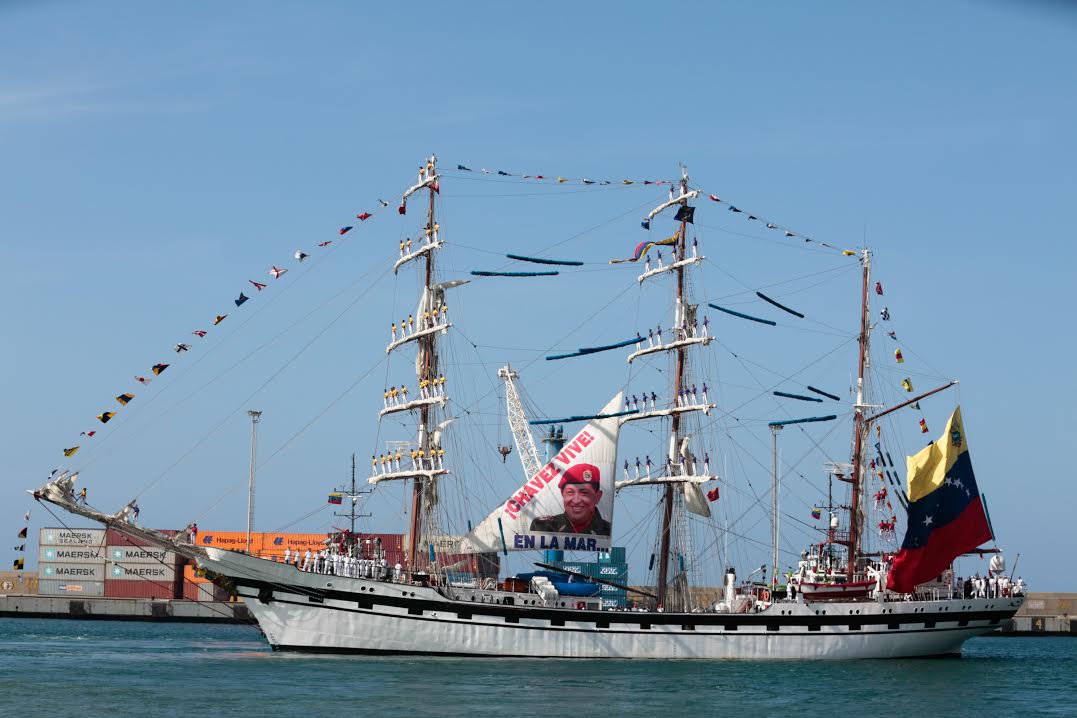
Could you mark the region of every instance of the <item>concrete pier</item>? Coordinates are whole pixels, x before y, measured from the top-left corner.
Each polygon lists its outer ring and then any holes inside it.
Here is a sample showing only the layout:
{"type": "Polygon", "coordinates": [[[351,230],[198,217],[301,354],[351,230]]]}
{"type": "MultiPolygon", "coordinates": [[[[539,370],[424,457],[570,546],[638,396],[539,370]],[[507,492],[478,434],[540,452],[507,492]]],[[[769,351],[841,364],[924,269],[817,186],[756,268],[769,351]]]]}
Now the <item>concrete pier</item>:
{"type": "Polygon", "coordinates": [[[0,617],[55,618],[65,618],[85,620],[109,620],[179,622],[210,622],[251,624],[255,622],[246,606],[241,602],[206,602],[182,600],[141,599],[86,597],[77,598],[28,595],[0,595],[0,617]]]}

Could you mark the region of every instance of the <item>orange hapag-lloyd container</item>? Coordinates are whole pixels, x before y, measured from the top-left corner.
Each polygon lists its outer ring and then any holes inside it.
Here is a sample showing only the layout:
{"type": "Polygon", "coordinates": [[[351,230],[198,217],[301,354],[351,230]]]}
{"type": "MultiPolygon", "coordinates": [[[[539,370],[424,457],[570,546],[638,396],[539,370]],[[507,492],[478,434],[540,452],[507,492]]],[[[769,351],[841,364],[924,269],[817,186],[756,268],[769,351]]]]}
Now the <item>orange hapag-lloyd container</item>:
{"type": "Polygon", "coordinates": [[[325,549],[327,534],[323,533],[310,534],[290,533],[260,533],[261,539],[260,549],[256,555],[278,561],[283,560],[286,551],[290,551],[290,555],[302,554],[309,550],[313,553],[325,549]]]}
{"type": "MultiPolygon", "coordinates": [[[[246,552],[248,544],[246,531],[223,532],[217,531],[199,531],[196,540],[198,546],[210,546],[222,549],[246,552]]],[[[261,547],[260,543],[262,534],[251,533],[250,553],[257,555],[261,547]]]]}

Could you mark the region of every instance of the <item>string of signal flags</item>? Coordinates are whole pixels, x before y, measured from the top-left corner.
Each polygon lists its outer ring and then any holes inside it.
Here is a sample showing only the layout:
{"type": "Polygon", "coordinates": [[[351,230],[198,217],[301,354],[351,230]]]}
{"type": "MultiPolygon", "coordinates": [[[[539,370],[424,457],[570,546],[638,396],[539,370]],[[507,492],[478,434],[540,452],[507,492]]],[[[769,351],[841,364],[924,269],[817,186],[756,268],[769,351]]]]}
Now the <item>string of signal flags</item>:
{"type": "MultiPolygon", "coordinates": [[[[456,164],[456,172],[475,172],[493,177],[518,179],[543,183],[605,186],[618,185],[668,186],[672,197],[676,182],[666,179],[610,179],[572,178],[559,175],[527,174],[482,168],[475,170],[463,164],[456,164]]],[[[712,201],[726,204],[729,211],[746,214],[748,219],[763,222],[767,228],[782,231],[786,237],[799,239],[838,251],[847,256],[856,256],[856,252],[844,250],[806,236],[785,226],[764,220],[757,213],[748,213],[713,194],[707,194],[712,201]]],[[[127,406],[137,398],[136,392],[124,391],[113,397],[118,405],[102,411],[94,418],[103,425],[117,417],[119,410],[127,406]]],[[[413,190],[426,185],[439,194],[440,187],[430,165],[420,169],[419,184],[404,194],[397,209],[398,214],[406,214],[407,195],[413,190]]],[[[259,281],[249,279],[248,284],[233,301],[234,312],[270,286],[270,279],[259,281]]],[[[148,374],[136,374],[134,380],[141,387],[145,387],[171,367],[171,362],[161,361],[151,366],[148,374]]],[[[218,326],[229,318],[229,313],[221,313],[214,316],[208,327],[191,330],[190,336],[200,340],[208,336],[212,328],[218,326]]],[[[378,206],[356,213],[355,220],[360,224],[367,222],[389,207],[389,203],[379,197],[378,206]]],[[[652,246],[668,244],[669,240],[640,243],[632,258],[617,261],[637,262],[645,256],[652,246]]],[[[479,276],[552,276],[552,272],[473,272],[479,276]]],[[[521,256],[513,256],[517,261],[574,266],[579,262],[568,260],[550,260],[521,256]]],[[[674,220],[694,223],[695,207],[681,206],[674,220]]],[[[172,349],[175,354],[183,355],[195,348],[195,341],[191,339],[175,343],[172,349]]],[[[266,274],[272,281],[276,281],[289,271],[289,267],[272,264],[266,274]]],[[[62,449],[65,458],[73,458],[83,446],[81,442],[62,449]]],[[[312,256],[301,248],[294,253],[293,260],[299,264],[312,256]]],[[[345,225],[338,228],[337,237],[344,238],[359,225],[345,225]]],[[[98,428],[80,432],[80,441],[91,439],[98,433],[98,428]]],[[[323,250],[331,246],[335,240],[328,239],[316,244],[318,248],[323,250]]],[[[650,229],[650,219],[643,221],[644,228],[650,229]]]]}
{"type": "MultiPolygon", "coordinates": [[[[268,290],[273,282],[281,279],[290,270],[284,263],[271,265],[266,274],[267,279],[260,281],[248,279],[248,285],[243,287],[232,301],[233,308],[229,312],[237,311],[262,292],[268,290]]],[[[197,343],[193,338],[175,344],[172,349],[178,358],[152,364],[147,374],[135,374],[134,381],[140,387],[146,387],[168,370],[179,357],[193,350],[197,343]]],[[[138,394],[125,390],[113,398],[119,407],[111,407],[102,411],[94,417],[101,424],[107,424],[117,417],[119,411],[133,402],[138,394]]],[[[345,241],[359,225],[344,225],[337,230],[335,238],[326,239],[315,244],[318,251],[328,251],[336,241],[345,241]]],[[[207,324],[190,332],[190,336],[202,341],[215,328],[228,319],[230,313],[219,313],[207,324]]],[[[77,442],[62,450],[64,458],[72,458],[79,452],[86,440],[93,439],[99,430],[95,428],[81,432],[77,442]]],[[[356,219],[360,225],[373,218],[390,204],[379,198],[379,207],[357,213],[356,219]]],[[[306,261],[313,255],[302,249],[296,249],[291,260],[298,265],[306,261]]]]}
{"type": "MultiPolygon", "coordinates": [[[[31,511],[26,511],[24,515],[24,527],[17,533],[17,538],[24,542],[15,546],[14,549],[18,555],[14,560],[12,571],[21,572],[25,569],[25,557],[26,545],[25,541],[28,536],[29,523],[31,515],[31,511]]],[[[19,581],[23,580],[20,574],[19,581]]]]}
{"type": "MultiPolygon", "coordinates": [[[[670,200],[676,199],[676,181],[665,179],[595,179],[580,177],[570,177],[554,174],[508,172],[503,170],[482,168],[474,169],[470,165],[456,164],[456,171],[487,175],[493,178],[512,178],[556,185],[594,186],[669,185],[670,200]]],[[[818,240],[784,225],[769,220],[757,213],[746,210],[712,193],[707,192],[697,187],[692,188],[698,193],[702,193],[711,201],[725,206],[727,211],[744,216],[747,221],[756,221],[763,225],[766,229],[781,233],[787,239],[800,241],[838,252],[845,256],[858,256],[856,251],[841,248],[824,241],[818,240]]],[[[683,221],[694,224],[694,207],[682,206],[674,217],[675,221],[683,221]]],[[[653,216],[647,216],[641,223],[643,229],[649,230],[653,216]]]]}

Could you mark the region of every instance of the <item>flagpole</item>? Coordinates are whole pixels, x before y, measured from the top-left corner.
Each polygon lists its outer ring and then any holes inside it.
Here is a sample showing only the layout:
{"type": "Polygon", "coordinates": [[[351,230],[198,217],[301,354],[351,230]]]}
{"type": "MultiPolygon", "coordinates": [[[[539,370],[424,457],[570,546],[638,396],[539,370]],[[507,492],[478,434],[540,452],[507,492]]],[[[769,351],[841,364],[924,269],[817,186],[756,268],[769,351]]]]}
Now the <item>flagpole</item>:
{"type": "Polygon", "coordinates": [[[770,428],[772,432],[772,538],[773,558],[771,583],[772,589],[776,588],[778,575],[779,531],[779,479],[778,456],[778,434],[784,427],[780,424],[771,424],[770,428]]]}
{"type": "Polygon", "coordinates": [[[247,414],[251,417],[252,423],[251,454],[248,493],[248,504],[246,538],[246,551],[250,555],[252,544],[252,533],[254,526],[255,473],[257,428],[262,412],[254,410],[248,410],[247,414]]]}

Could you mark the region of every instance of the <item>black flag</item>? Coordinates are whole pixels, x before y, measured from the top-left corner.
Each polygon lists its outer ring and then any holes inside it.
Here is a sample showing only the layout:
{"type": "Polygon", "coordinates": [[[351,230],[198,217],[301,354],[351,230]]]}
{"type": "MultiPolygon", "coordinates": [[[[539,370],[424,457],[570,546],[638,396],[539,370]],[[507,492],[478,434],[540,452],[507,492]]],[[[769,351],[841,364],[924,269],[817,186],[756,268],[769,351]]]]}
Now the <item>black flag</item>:
{"type": "Polygon", "coordinates": [[[677,212],[674,218],[676,221],[690,223],[694,223],[694,214],[695,208],[686,205],[682,205],[677,212]]]}

